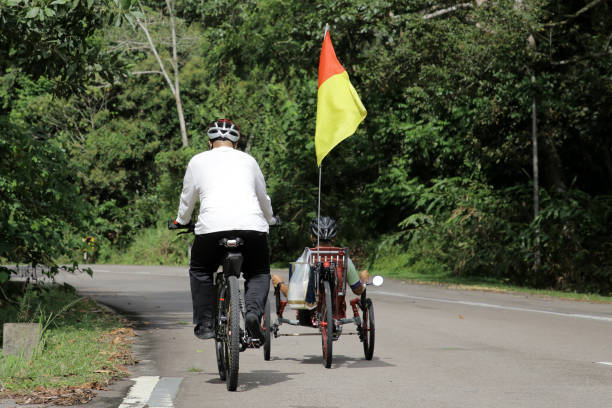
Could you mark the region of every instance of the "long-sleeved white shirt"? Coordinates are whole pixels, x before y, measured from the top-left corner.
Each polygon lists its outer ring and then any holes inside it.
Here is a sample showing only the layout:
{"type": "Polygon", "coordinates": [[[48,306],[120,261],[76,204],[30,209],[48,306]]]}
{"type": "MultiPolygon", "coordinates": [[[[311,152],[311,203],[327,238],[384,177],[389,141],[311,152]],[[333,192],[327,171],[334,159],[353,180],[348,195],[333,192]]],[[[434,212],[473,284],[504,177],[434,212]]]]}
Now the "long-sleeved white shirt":
{"type": "Polygon", "coordinates": [[[263,232],[269,232],[269,224],[273,223],[273,212],[270,199],[267,194],[265,181],[262,173],[255,159],[246,153],[229,147],[222,146],[196,155],[190,160],[185,174],[177,218],[178,223],[184,224],[189,223],[196,200],[200,199],[200,207],[195,229],[195,234],[203,234],[220,231],[231,230],[251,230],[263,232]]]}

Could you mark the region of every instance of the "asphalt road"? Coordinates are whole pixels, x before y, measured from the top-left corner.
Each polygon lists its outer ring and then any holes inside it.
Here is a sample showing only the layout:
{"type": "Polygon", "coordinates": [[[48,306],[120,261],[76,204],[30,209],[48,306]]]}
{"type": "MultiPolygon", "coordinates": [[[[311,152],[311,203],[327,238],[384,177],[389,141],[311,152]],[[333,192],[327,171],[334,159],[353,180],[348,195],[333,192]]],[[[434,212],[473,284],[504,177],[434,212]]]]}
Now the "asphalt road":
{"type": "MultiPolygon", "coordinates": [[[[80,292],[114,308],[136,321],[137,337],[134,349],[141,363],[131,369],[133,378],[157,378],[180,386],[165,407],[339,407],[612,407],[612,305],[589,303],[476,291],[454,290],[435,286],[415,285],[389,280],[380,288],[368,289],[374,302],[376,322],[376,344],[373,361],[365,361],[359,337],[347,334],[353,329],[347,325],[341,338],[334,345],[334,358],[331,370],[322,366],[320,336],[282,337],[272,340],[272,361],[264,361],[262,350],[249,349],[240,354],[239,386],[236,392],[228,392],[218,377],[213,341],[195,339],[191,322],[191,302],[186,268],[94,265],[94,276],[62,274],[59,279],[77,287],[80,292]]],[[[88,405],[92,407],[118,407],[132,382],[123,381],[88,405]]],[[[312,329],[282,325],[281,333],[316,332],[312,329]]],[[[132,403],[122,407],[145,406],[132,403]]]]}

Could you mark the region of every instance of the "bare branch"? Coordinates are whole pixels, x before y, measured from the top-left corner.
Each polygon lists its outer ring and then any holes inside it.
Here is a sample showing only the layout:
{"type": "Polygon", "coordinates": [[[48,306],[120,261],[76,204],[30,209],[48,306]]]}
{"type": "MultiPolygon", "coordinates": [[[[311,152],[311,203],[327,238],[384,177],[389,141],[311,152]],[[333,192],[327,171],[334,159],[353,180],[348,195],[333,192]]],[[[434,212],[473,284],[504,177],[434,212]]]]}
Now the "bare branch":
{"type": "Polygon", "coordinates": [[[602,52],[590,54],[565,60],[557,61],[551,61],[551,65],[558,66],[560,66],[572,64],[580,61],[589,59],[594,58],[598,58],[603,56],[610,55],[612,54],[612,50],[608,49],[602,52]]]}
{"type": "Polygon", "coordinates": [[[423,19],[430,19],[444,15],[462,8],[472,8],[474,4],[470,3],[461,3],[456,5],[427,14],[423,16],[423,19]]]}
{"type": "Polygon", "coordinates": [[[173,94],[176,95],[176,92],[172,82],[159,55],[150,35],[150,34],[146,25],[142,20],[136,19],[137,23],[142,30],[145,34],[151,50],[155,57],[159,65],[163,75],[167,82],[173,94]]]}
{"type": "Polygon", "coordinates": [[[134,75],[139,75],[156,74],[163,74],[162,71],[134,71],[129,74],[134,75]]]}
{"type": "Polygon", "coordinates": [[[567,23],[571,20],[576,18],[583,14],[598,4],[606,0],[594,0],[587,4],[586,6],[579,10],[575,13],[571,15],[565,16],[568,17],[564,20],[557,22],[544,25],[546,26],[551,26],[549,27],[562,25],[567,23]]]}

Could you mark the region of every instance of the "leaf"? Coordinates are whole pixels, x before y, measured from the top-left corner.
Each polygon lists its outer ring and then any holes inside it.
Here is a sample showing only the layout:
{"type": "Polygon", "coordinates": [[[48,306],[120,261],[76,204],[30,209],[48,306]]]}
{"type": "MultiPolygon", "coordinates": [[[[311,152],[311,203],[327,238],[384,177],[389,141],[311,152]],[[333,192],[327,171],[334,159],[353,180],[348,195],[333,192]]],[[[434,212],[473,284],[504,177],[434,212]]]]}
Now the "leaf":
{"type": "Polygon", "coordinates": [[[46,16],[51,17],[55,15],[56,14],[54,10],[50,8],[45,8],[45,10],[44,11],[46,16]]]}
{"type": "Polygon", "coordinates": [[[143,20],[145,17],[144,13],[143,13],[139,11],[132,11],[131,14],[134,17],[138,19],[143,20]]]}
{"type": "Polygon", "coordinates": [[[26,18],[30,19],[35,18],[37,17],[40,11],[40,8],[38,7],[32,7],[28,12],[25,17],[26,18]]]}
{"type": "Polygon", "coordinates": [[[67,0],[55,0],[49,5],[62,5],[67,3],[69,1],[67,0]]]}
{"type": "Polygon", "coordinates": [[[9,270],[0,270],[0,284],[2,284],[6,282],[10,279],[10,272],[7,271],[9,270]]]}

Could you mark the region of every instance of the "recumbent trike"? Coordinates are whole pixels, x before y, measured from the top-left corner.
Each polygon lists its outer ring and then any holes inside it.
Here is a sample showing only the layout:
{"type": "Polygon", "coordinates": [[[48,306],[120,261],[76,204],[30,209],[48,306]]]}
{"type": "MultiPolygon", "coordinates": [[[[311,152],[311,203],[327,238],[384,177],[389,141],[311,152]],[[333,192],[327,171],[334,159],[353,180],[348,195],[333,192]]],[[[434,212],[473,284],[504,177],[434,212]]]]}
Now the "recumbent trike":
{"type": "MultiPolygon", "coordinates": [[[[285,310],[288,302],[281,297],[280,284],[275,287],[276,312],[277,318],[273,323],[268,309],[263,324],[267,337],[270,332],[275,336],[315,335],[319,333],[300,333],[284,334],[280,333],[280,327],[284,324],[316,328],[320,332],[322,346],[323,362],[326,368],[331,368],[333,342],[340,338],[345,324],[352,323],[356,325],[357,330],[346,334],[357,334],[362,343],[366,360],[371,360],[373,356],[375,336],[374,311],[371,299],[367,297],[365,289],[360,296],[350,301],[352,316],[346,317],[347,266],[348,248],[328,247],[310,248],[310,278],[314,292],[316,306],[312,309],[298,309],[296,319],[289,319],[284,317],[285,310]]],[[[370,284],[377,286],[382,285],[383,278],[377,275],[370,284]]],[[[268,340],[266,360],[269,359],[270,342],[268,340]]]]}

